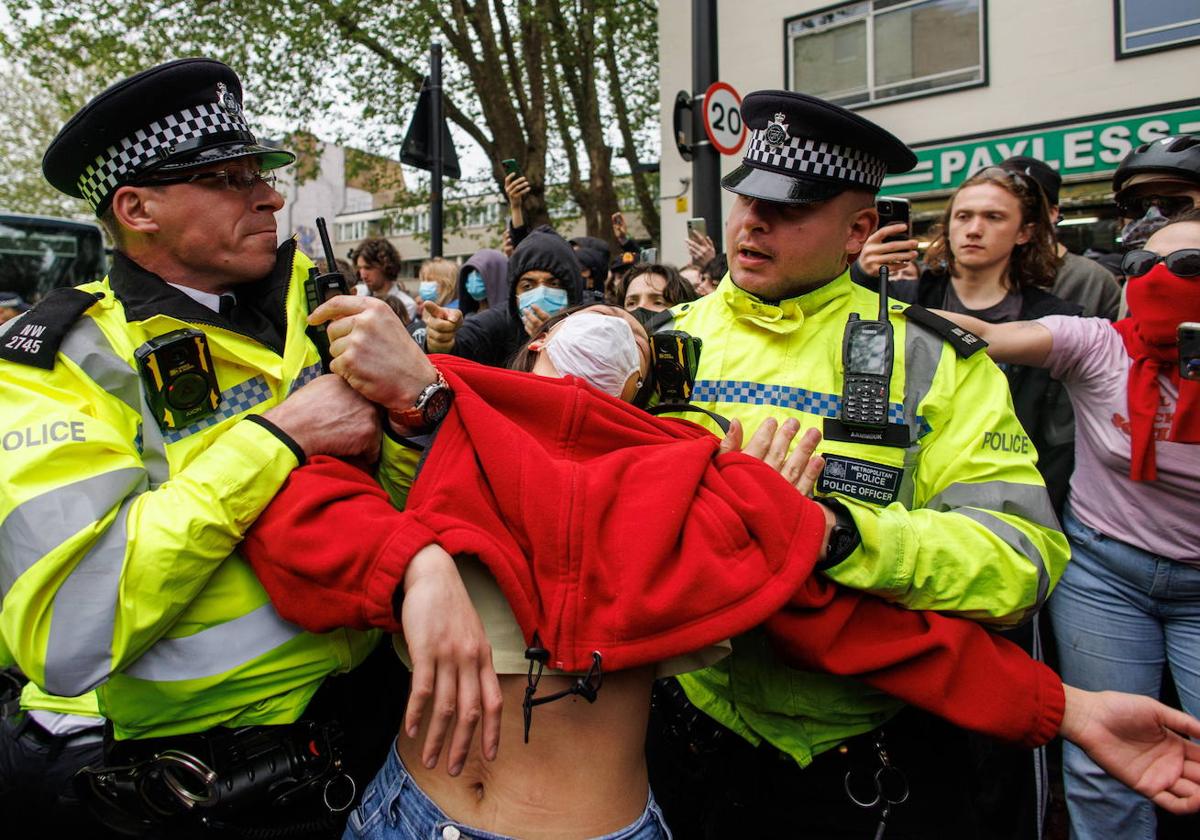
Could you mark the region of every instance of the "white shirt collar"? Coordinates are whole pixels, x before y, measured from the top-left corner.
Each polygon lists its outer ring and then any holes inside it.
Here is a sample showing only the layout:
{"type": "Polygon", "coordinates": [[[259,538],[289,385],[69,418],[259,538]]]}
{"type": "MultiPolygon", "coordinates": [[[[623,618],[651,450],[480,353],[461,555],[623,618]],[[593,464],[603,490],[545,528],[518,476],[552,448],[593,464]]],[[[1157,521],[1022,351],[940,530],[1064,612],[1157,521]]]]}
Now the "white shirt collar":
{"type": "Polygon", "coordinates": [[[227,296],[235,299],[231,292],[224,295],[219,295],[202,291],[197,289],[172,283],[167,284],[190,297],[197,302],[215,312],[220,313],[220,302],[221,298],[227,296]]]}

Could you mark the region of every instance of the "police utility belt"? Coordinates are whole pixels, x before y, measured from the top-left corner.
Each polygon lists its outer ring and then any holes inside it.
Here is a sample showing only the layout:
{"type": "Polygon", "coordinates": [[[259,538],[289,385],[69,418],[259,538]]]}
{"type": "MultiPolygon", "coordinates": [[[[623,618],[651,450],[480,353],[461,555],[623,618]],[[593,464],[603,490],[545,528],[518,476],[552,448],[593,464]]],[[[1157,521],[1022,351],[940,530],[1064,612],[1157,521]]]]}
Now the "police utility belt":
{"type": "MultiPolygon", "coordinates": [[[[98,819],[118,832],[136,836],[153,829],[173,825],[220,829],[237,824],[252,812],[257,823],[264,814],[278,814],[279,837],[288,835],[284,822],[296,819],[297,806],[318,804],[331,815],[348,809],[357,797],[355,781],[344,771],[342,759],[343,732],[337,722],[300,721],[288,725],[217,728],[201,733],[159,739],[107,742],[104,765],[84,767],[75,777],[76,790],[98,819]]],[[[314,807],[302,809],[311,818],[314,807]]]]}

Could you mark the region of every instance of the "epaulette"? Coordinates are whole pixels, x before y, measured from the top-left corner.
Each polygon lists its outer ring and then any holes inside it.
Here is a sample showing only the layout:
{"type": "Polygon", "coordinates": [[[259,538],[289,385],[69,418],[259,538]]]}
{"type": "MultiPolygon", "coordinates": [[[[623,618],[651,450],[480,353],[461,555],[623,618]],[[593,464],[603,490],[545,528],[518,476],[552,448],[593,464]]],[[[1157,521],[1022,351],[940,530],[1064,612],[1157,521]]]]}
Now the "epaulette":
{"type": "Polygon", "coordinates": [[[103,293],[89,293],[76,288],[65,287],[53,290],[32,308],[17,319],[0,338],[0,359],[50,370],[54,369],[58,349],[73,325],[88,308],[104,297],[103,293]]]}
{"type": "Polygon", "coordinates": [[[919,305],[913,303],[901,312],[908,319],[928,329],[948,342],[960,357],[968,358],[988,346],[985,340],[967,330],[919,305]]]}

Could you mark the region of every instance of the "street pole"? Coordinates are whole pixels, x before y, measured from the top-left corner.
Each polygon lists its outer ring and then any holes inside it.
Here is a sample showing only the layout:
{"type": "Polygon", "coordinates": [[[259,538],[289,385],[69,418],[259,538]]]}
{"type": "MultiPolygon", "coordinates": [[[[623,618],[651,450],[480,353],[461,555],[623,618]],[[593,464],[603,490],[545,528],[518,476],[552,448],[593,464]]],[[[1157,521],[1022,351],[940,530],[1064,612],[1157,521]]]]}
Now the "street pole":
{"type": "Polygon", "coordinates": [[[692,118],[693,178],[694,216],[704,218],[710,235],[718,253],[722,252],[723,230],[720,188],[720,155],[708,139],[704,126],[703,99],[708,88],[718,77],[717,0],[692,0],[693,37],[692,42],[693,98],[692,118]]]}
{"type": "Polygon", "coordinates": [[[443,131],[442,44],[435,40],[431,45],[430,56],[431,115],[429,148],[432,162],[431,179],[430,228],[431,241],[430,246],[430,254],[432,258],[441,257],[443,253],[443,170],[444,166],[443,131]]]}

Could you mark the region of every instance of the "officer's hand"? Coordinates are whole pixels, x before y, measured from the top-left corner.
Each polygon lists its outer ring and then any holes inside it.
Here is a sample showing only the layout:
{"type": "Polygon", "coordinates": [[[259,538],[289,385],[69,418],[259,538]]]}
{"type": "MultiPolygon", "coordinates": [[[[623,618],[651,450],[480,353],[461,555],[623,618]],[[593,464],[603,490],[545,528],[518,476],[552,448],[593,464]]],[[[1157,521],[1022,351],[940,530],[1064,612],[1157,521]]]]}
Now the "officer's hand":
{"type": "Polygon", "coordinates": [[[492,664],[491,649],[481,621],[460,578],[452,557],[435,544],[415,554],[406,571],[400,618],[412,662],[411,690],[403,727],[407,737],[417,738],[427,711],[428,721],[422,751],[422,761],[429,770],[437,765],[448,733],[452,732],[447,753],[447,770],[452,777],[459,774],[467,757],[475,727],[481,723],[481,748],[486,759],[493,760],[498,750],[502,704],[500,686],[492,664]]]}
{"type": "Polygon", "coordinates": [[[918,240],[910,239],[888,242],[882,241],[888,236],[906,233],[908,227],[903,223],[896,223],[880,228],[868,237],[858,258],[859,266],[871,277],[878,277],[880,266],[887,263],[890,270],[893,266],[899,268],[917,259],[918,255],[918,240]]]}
{"type": "Polygon", "coordinates": [[[436,380],[437,375],[433,366],[386,303],[373,297],[337,296],[319,306],[308,318],[311,324],[328,323],[327,332],[332,357],[331,370],[341,376],[357,391],[369,400],[391,410],[402,411],[412,407],[424,388],[436,380]]]}
{"type": "Polygon", "coordinates": [[[297,390],[277,406],[262,415],[295,441],[307,455],[353,456],[364,455],[373,461],[377,457],[380,443],[380,421],[378,409],[348,385],[339,375],[323,375],[297,390]]]}
{"type": "Polygon", "coordinates": [[[450,353],[455,346],[457,330],[462,326],[464,316],[461,310],[441,307],[435,301],[422,301],[420,315],[426,326],[426,346],[429,353],[450,353]]]}
{"type": "Polygon", "coordinates": [[[1180,814],[1200,811],[1200,746],[1187,739],[1200,737],[1200,721],[1185,713],[1168,707],[1149,697],[1109,691],[1091,692],[1063,685],[1066,701],[1060,731],[1061,735],[1083,749],[1106,772],[1168,811],[1180,814]]]}
{"type": "Polygon", "coordinates": [[[522,312],[522,320],[525,331],[531,337],[538,335],[541,331],[545,323],[551,316],[538,306],[535,305],[522,312]]]}
{"type": "Polygon", "coordinates": [[[781,425],[771,417],[761,424],[749,443],[743,447],[744,432],[740,422],[735,419],[731,421],[729,430],[719,447],[722,453],[739,451],[763,461],[776,470],[804,495],[810,496],[824,466],[824,459],[814,453],[821,440],[821,432],[814,428],[806,431],[788,456],[788,450],[800,427],[799,422],[791,417],[781,425]]]}

